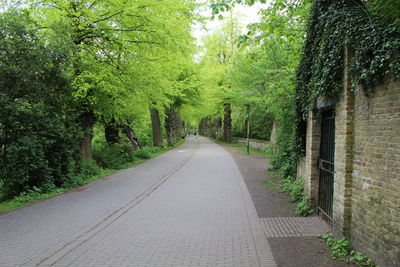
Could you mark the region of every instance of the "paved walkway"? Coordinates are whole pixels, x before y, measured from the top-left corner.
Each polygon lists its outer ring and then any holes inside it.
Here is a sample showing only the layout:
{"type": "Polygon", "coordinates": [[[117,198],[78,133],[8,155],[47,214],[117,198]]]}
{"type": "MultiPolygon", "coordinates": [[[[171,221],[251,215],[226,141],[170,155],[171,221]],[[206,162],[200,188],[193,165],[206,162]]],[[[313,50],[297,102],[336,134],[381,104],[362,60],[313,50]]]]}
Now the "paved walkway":
{"type": "Polygon", "coordinates": [[[235,163],[229,154],[220,147],[204,138],[188,140],[185,145],[137,167],[126,170],[90,185],[83,191],[66,194],[0,217],[0,266],[194,266],[276,266],[261,221],[258,217],[247,188],[235,163]]]}

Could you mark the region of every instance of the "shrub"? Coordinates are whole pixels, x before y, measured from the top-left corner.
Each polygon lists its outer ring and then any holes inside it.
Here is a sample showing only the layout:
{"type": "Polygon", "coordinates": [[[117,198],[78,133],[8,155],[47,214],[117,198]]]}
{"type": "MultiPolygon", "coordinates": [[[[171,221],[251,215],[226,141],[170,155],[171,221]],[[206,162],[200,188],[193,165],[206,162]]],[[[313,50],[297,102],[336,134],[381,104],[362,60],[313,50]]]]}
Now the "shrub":
{"type": "Polygon", "coordinates": [[[134,152],[134,155],[139,158],[142,159],[147,159],[151,158],[151,154],[148,149],[144,148],[139,150],[138,150],[134,152]]]}
{"type": "Polygon", "coordinates": [[[93,157],[99,165],[105,168],[116,169],[120,169],[125,165],[134,161],[135,157],[134,151],[131,145],[127,143],[119,143],[110,145],[105,142],[99,142],[94,145],[93,150],[93,157]]]}
{"type": "Polygon", "coordinates": [[[161,148],[154,146],[148,146],[150,147],[145,147],[141,150],[147,150],[149,153],[154,154],[155,154],[161,151],[161,148]]]}
{"type": "Polygon", "coordinates": [[[354,250],[351,245],[350,241],[344,238],[340,239],[335,239],[333,234],[329,232],[329,234],[319,236],[324,239],[330,249],[330,254],[332,259],[353,263],[357,265],[374,267],[375,265],[372,260],[364,256],[359,252],[354,250]]]}
{"type": "Polygon", "coordinates": [[[292,202],[296,202],[300,201],[303,196],[304,187],[301,180],[293,180],[290,178],[286,179],[284,179],[284,182],[282,187],[284,192],[286,192],[290,194],[290,198],[292,202]]]}
{"type": "Polygon", "coordinates": [[[46,192],[60,186],[70,178],[71,168],[76,160],[75,156],[78,152],[79,136],[75,122],[76,118],[69,105],[73,100],[68,86],[69,80],[64,72],[67,62],[62,52],[50,47],[52,42],[47,39],[41,39],[35,23],[30,17],[28,12],[22,9],[2,13],[2,19],[0,19],[0,46],[2,51],[0,61],[0,179],[3,186],[2,194],[5,199],[20,195],[24,191],[34,190],[34,187],[46,192]]]}
{"type": "Polygon", "coordinates": [[[292,202],[296,202],[296,208],[295,213],[299,216],[307,216],[313,213],[314,211],[309,205],[309,199],[303,195],[304,189],[303,183],[301,179],[294,180],[289,177],[289,178],[283,180],[283,184],[281,185],[282,191],[289,194],[290,195],[290,199],[292,202]]]}
{"type": "Polygon", "coordinates": [[[82,160],[77,167],[77,169],[75,173],[71,173],[70,175],[70,179],[66,181],[63,185],[63,187],[70,188],[72,188],[86,184],[85,183],[85,181],[93,177],[100,175],[103,170],[96,162],[95,160],[82,160]]]}
{"type": "Polygon", "coordinates": [[[303,196],[299,201],[300,202],[297,202],[295,211],[296,215],[305,217],[313,213],[314,211],[309,205],[309,198],[303,196]]]}
{"type": "Polygon", "coordinates": [[[80,168],[79,175],[85,178],[87,178],[95,176],[100,174],[102,170],[103,169],[99,166],[97,164],[94,160],[82,160],[80,164],[80,168]]]}

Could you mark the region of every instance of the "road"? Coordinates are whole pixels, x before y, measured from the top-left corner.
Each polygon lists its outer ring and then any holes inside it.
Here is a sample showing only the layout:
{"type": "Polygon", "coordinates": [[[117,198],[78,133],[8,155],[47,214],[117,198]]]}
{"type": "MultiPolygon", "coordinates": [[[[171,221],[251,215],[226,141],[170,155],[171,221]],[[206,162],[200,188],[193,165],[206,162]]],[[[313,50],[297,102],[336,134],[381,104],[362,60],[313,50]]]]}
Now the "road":
{"type": "Polygon", "coordinates": [[[81,189],[49,199],[25,208],[0,216],[0,266],[276,266],[269,245],[248,190],[235,163],[229,154],[213,142],[201,137],[197,139],[189,137],[184,145],[147,162],[97,181],[81,189]]]}

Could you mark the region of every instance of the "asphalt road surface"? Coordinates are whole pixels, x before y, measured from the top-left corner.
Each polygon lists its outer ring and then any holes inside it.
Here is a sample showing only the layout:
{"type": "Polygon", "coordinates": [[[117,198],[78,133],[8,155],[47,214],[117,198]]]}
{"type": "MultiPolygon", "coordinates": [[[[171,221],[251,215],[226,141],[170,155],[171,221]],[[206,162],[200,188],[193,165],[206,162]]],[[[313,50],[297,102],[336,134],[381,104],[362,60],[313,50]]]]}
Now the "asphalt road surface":
{"type": "Polygon", "coordinates": [[[267,239],[244,181],[235,163],[229,154],[220,147],[207,139],[189,137],[184,145],[147,162],[97,181],[81,189],[46,200],[25,208],[0,216],[0,266],[276,266],[267,239]]]}

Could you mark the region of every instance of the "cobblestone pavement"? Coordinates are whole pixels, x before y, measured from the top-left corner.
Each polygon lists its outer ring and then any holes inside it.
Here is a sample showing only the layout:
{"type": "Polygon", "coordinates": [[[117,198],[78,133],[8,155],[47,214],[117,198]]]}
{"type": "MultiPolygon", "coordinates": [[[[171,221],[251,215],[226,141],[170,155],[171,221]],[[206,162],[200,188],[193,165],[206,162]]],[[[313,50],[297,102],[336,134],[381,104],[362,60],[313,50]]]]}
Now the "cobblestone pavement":
{"type": "Polygon", "coordinates": [[[265,173],[271,166],[265,156],[259,155],[253,152],[249,155],[237,153],[240,148],[223,145],[222,147],[233,157],[244,179],[249,191],[271,248],[276,264],[283,267],[349,267],[353,265],[338,261],[335,261],[330,258],[330,252],[325,241],[315,236],[331,231],[330,227],[318,217],[295,217],[295,208],[288,195],[282,193],[278,186],[281,181],[280,178],[274,176],[269,172],[265,173]]]}
{"type": "Polygon", "coordinates": [[[91,185],[84,191],[70,193],[0,217],[0,266],[200,266],[276,266],[268,242],[248,191],[239,171],[232,158],[222,148],[203,138],[190,140],[182,147],[153,160],[91,185]]]}
{"type": "Polygon", "coordinates": [[[325,234],[331,231],[330,227],[325,223],[323,222],[321,218],[315,216],[313,217],[286,217],[264,218],[260,219],[262,223],[264,231],[267,237],[299,237],[316,236],[320,234],[325,234]]]}

